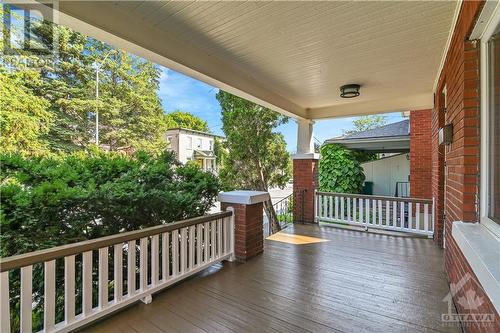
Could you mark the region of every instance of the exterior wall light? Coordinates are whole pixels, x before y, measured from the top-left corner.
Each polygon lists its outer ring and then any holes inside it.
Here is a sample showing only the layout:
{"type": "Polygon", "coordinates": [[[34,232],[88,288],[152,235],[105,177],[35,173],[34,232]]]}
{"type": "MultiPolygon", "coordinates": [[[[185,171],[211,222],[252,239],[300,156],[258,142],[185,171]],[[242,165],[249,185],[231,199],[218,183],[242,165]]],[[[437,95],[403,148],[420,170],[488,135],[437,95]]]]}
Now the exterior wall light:
{"type": "Polygon", "coordinates": [[[340,97],[345,98],[352,98],[356,97],[360,95],[359,91],[360,87],[360,85],[356,84],[348,84],[340,87],[340,91],[341,91],[340,97]]]}

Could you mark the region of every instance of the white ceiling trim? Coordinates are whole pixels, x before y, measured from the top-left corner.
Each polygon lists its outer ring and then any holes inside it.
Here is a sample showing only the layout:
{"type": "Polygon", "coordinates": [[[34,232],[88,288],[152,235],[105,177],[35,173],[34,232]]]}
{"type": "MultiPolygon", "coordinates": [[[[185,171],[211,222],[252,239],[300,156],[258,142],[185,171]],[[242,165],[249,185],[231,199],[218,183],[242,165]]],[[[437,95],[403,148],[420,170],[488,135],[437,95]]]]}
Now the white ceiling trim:
{"type": "Polygon", "coordinates": [[[452,25],[451,25],[447,40],[441,58],[438,70],[434,81],[433,88],[433,92],[435,93],[436,91],[440,76],[443,69],[451,42],[455,29],[461,9],[463,0],[457,0],[457,2],[454,13],[452,21],[452,25]]]}
{"type": "Polygon", "coordinates": [[[354,103],[343,104],[311,109],[307,109],[307,117],[313,119],[321,119],[373,114],[395,112],[400,112],[414,110],[429,109],[433,107],[433,92],[417,94],[414,95],[399,97],[391,97],[384,99],[354,103]]]}

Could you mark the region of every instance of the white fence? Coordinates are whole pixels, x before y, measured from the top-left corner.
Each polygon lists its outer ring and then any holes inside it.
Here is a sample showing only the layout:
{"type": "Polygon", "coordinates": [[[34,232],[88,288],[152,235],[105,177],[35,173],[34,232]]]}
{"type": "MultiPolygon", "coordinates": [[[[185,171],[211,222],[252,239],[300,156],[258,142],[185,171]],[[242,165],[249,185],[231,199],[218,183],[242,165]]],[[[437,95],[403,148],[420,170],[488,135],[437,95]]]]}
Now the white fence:
{"type": "Polygon", "coordinates": [[[34,268],[37,264],[43,277],[43,297],[36,297],[43,300],[43,332],[68,332],[139,300],[149,304],[152,294],[216,263],[234,257],[234,219],[232,211],[228,211],[178,222],[67,245],[6,258],[0,260],[0,332],[9,332],[11,328],[11,316],[10,299],[20,299],[20,332],[33,332],[33,307],[37,305],[35,299],[36,293],[33,289],[33,276],[34,268]],[[64,286],[64,320],[56,322],[56,286],[64,286]],[[20,286],[15,290],[9,278],[20,271],[20,286]],[[75,281],[82,281],[77,287],[75,281]],[[108,276],[111,269],[113,277],[108,276]]]}
{"type": "Polygon", "coordinates": [[[432,238],[434,231],[433,200],[429,199],[405,198],[365,195],[323,192],[316,191],[315,196],[315,217],[318,222],[329,222],[349,225],[360,226],[366,228],[374,228],[412,233],[426,235],[432,238]]]}

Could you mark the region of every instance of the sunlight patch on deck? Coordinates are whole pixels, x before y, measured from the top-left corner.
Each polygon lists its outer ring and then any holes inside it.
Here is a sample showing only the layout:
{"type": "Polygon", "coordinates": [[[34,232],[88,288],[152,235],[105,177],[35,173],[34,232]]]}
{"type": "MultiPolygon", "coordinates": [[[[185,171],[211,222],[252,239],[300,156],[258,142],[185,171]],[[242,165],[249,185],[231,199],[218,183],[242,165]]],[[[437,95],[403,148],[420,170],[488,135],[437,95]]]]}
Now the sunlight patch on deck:
{"type": "Polygon", "coordinates": [[[281,232],[278,232],[266,238],[269,240],[275,241],[292,244],[299,245],[319,243],[323,242],[327,242],[330,240],[319,238],[306,236],[294,234],[290,234],[281,232]]]}

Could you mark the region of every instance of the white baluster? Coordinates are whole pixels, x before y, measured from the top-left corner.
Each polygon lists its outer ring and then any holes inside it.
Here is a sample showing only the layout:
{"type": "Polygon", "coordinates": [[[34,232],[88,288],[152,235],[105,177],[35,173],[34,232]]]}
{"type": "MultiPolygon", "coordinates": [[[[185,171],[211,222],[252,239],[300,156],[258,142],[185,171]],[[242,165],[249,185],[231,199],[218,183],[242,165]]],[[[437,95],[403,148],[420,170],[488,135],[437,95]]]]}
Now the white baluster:
{"type": "Polygon", "coordinates": [[[204,247],[204,263],[207,263],[209,260],[209,223],[207,222],[205,223],[204,224],[204,243],[203,241],[204,247]]]}
{"type": "Polygon", "coordinates": [[[408,205],[408,228],[409,230],[413,229],[412,216],[413,215],[412,212],[412,204],[411,201],[408,205]]]}
{"type": "Polygon", "coordinates": [[[170,274],[169,272],[170,258],[169,251],[170,251],[169,247],[170,247],[169,241],[170,235],[168,232],[162,234],[162,277],[163,281],[167,280],[170,274]]]}
{"type": "Polygon", "coordinates": [[[382,200],[381,200],[376,201],[378,202],[378,217],[379,217],[378,221],[378,225],[381,226],[382,226],[383,217],[382,208],[382,200]]]}
{"type": "Polygon", "coordinates": [[[91,314],[92,308],[92,251],[87,251],[82,254],[83,262],[83,267],[82,271],[83,279],[83,293],[82,302],[83,316],[85,317],[91,314]]]}
{"type": "Polygon", "coordinates": [[[128,250],[127,267],[128,265],[127,274],[127,292],[129,297],[135,294],[136,288],[136,242],[137,241],[133,240],[128,242],[128,250]]]}
{"type": "Polygon", "coordinates": [[[52,332],[54,328],[55,320],[55,285],[56,281],[55,268],[55,260],[51,260],[44,263],[44,332],[52,332]]]}
{"type": "Polygon", "coordinates": [[[202,228],[202,224],[198,224],[196,227],[196,258],[197,266],[200,266],[202,261],[202,235],[203,231],[202,228]]]}
{"type": "Polygon", "coordinates": [[[121,243],[114,245],[114,302],[118,303],[122,300],[123,292],[123,245],[124,244],[121,243]]]}
{"type": "Polygon", "coordinates": [[[400,202],[400,228],[403,229],[404,229],[405,226],[404,225],[405,216],[404,211],[404,202],[400,202]]]}
{"type": "Polygon", "coordinates": [[[426,232],[429,231],[429,226],[428,219],[429,221],[428,214],[428,205],[426,202],[424,205],[424,229],[426,232]]]}
{"type": "Polygon", "coordinates": [[[351,198],[349,197],[347,197],[347,222],[350,223],[351,223],[351,198]]]}
{"type": "Polygon", "coordinates": [[[210,245],[211,251],[211,258],[212,262],[215,258],[216,254],[216,225],[215,221],[211,221],[210,223],[211,233],[210,245]]]}
{"type": "Polygon", "coordinates": [[[338,213],[339,211],[338,198],[339,197],[335,196],[335,202],[334,206],[335,210],[335,220],[337,221],[339,220],[338,213]]]}
{"type": "Polygon", "coordinates": [[[397,226],[397,202],[395,201],[393,201],[393,225],[392,225],[395,229],[397,226]]]}
{"type": "Polygon", "coordinates": [[[342,197],[339,198],[340,202],[340,218],[341,222],[344,222],[344,198],[342,197]]]}
{"type": "Polygon", "coordinates": [[[139,276],[140,290],[144,292],[147,288],[147,281],[148,277],[147,273],[148,263],[148,239],[149,238],[145,237],[140,239],[140,265],[139,276]]]}
{"type": "Polygon", "coordinates": [[[179,272],[179,234],[178,230],[174,230],[172,233],[172,276],[174,277],[178,276],[179,272]]]}
{"type": "Polygon", "coordinates": [[[108,304],[108,247],[104,247],[99,249],[99,270],[98,274],[99,278],[98,292],[99,298],[98,305],[100,309],[106,308],[108,304]]]}
{"type": "Polygon", "coordinates": [[[222,228],[222,221],[223,220],[219,219],[217,221],[217,256],[219,259],[222,255],[222,235],[223,237],[222,228]]]}
{"type": "Polygon", "coordinates": [[[32,276],[32,265],[21,268],[21,286],[20,305],[21,309],[20,316],[20,326],[21,332],[32,332],[32,276]]]}
{"type": "Polygon", "coordinates": [[[151,238],[151,282],[152,286],[156,286],[158,284],[159,278],[159,235],[153,235],[151,238]]]}
{"type": "Polygon", "coordinates": [[[0,273],[0,332],[10,332],[10,306],[9,301],[10,303],[9,290],[9,272],[5,271],[0,273]]]}
{"type": "Polygon", "coordinates": [[[181,231],[181,240],[180,259],[180,266],[181,264],[180,274],[182,275],[186,272],[187,262],[187,228],[182,228],[181,231]]]}
{"type": "Polygon", "coordinates": [[[386,200],[386,215],[385,226],[390,226],[391,222],[390,224],[390,201],[386,200]]]}
{"type": "Polygon", "coordinates": [[[195,254],[194,256],[195,242],[195,228],[194,226],[190,226],[189,229],[189,240],[188,238],[189,244],[189,253],[188,270],[191,270],[194,266],[194,260],[195,254]]]}
{"type": "Polygon", "coordinates": [[[416,215],[415,220],[416,228],[419,232],[421,230],[420,219],[420,203],[416,203],[416,215]]]}
{"type": "Polygon", "coordinates": [[[65,317],[65,321],[67,324],[72,323],[75,319],[75,255],[71,255],[64,258],[64,293],[65,301],[64,299],[65,317]]]}

